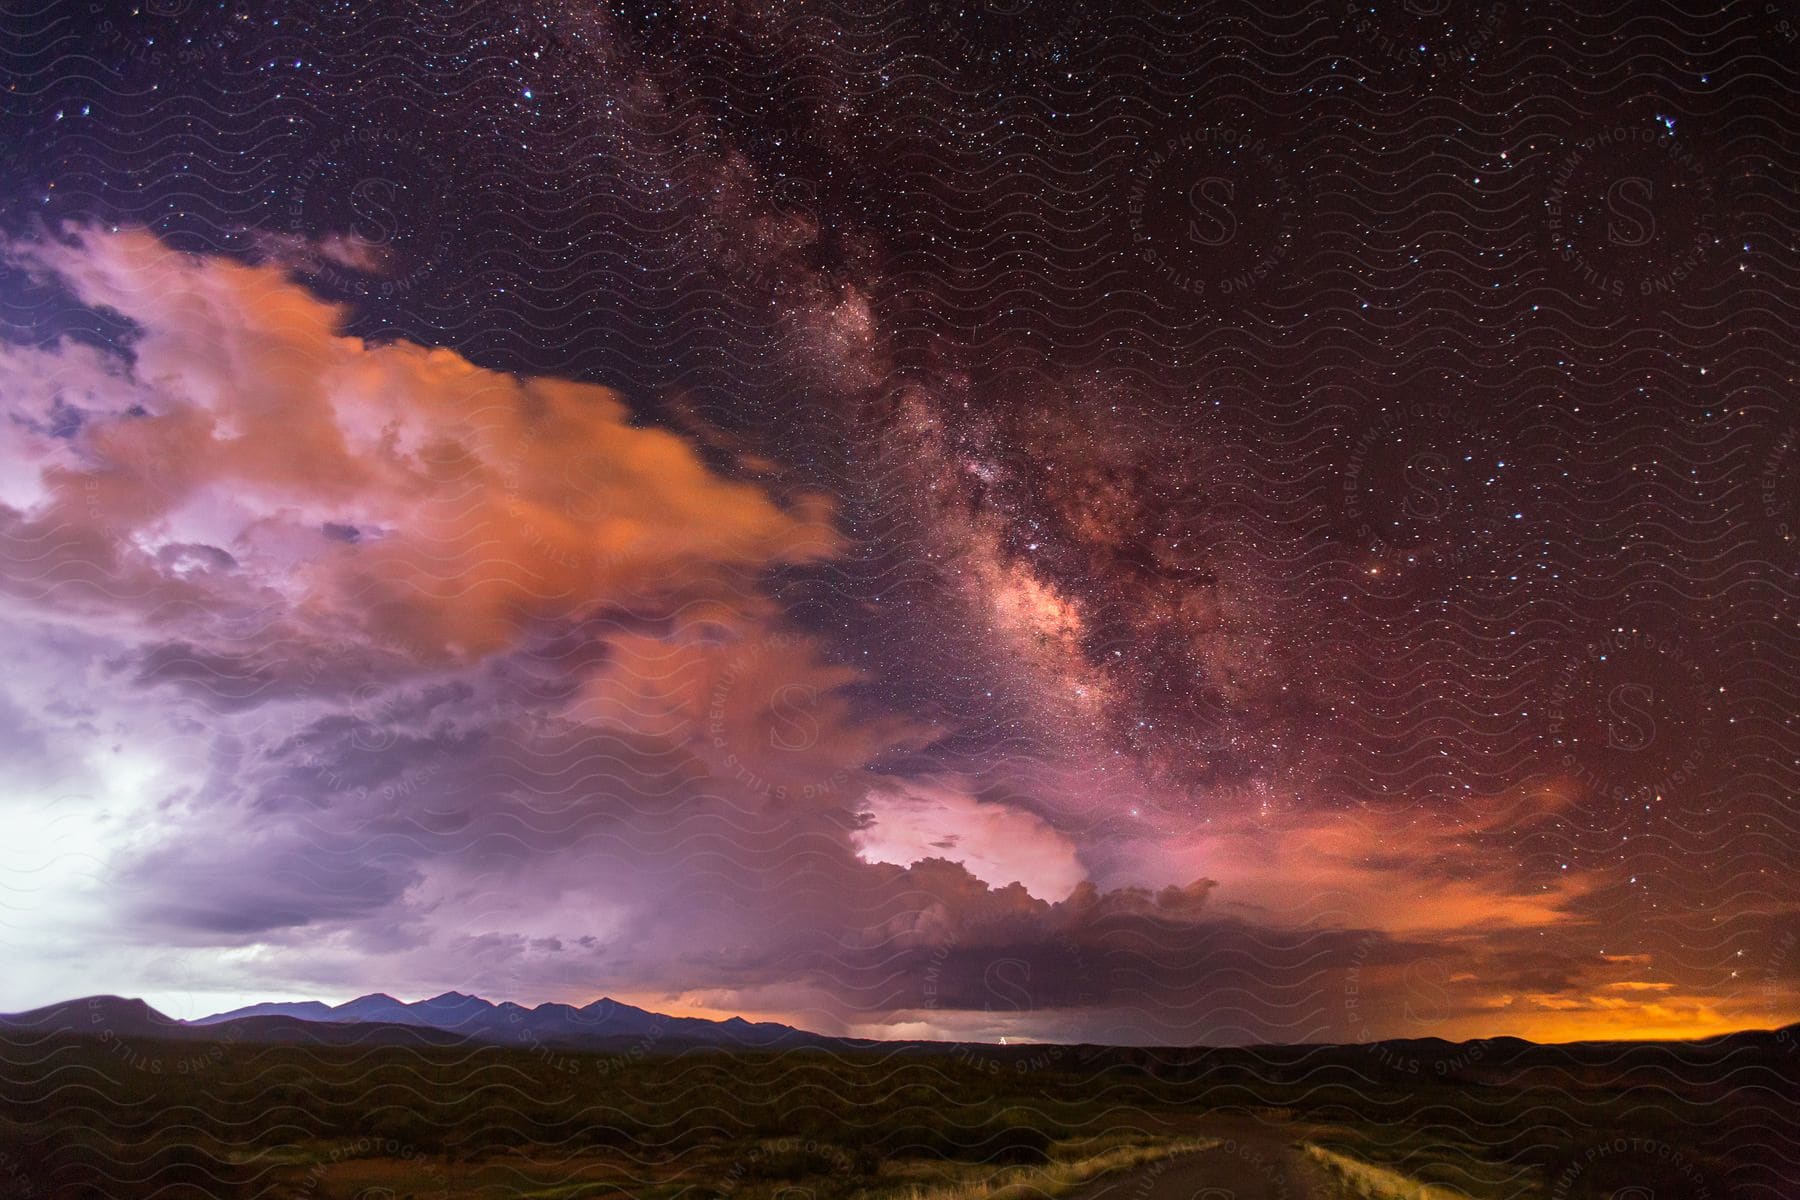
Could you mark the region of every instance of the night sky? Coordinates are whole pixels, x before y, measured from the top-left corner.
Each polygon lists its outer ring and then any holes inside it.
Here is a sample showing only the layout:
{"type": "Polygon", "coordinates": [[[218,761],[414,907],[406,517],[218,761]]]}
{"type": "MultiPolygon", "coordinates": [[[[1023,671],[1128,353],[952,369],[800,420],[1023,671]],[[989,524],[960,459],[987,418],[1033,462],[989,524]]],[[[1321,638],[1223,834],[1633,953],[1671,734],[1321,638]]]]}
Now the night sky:
{"type": "Polygon", "coordinates": [[[1511,1034],[1539,1039],[1689,1036],[1800,1020],[1800,669],[1796,339],[1800,302],[1800,9],[1785,5],[1342,4],[824,3],[67,3],[9,4],[0,20],[0,660],[2,1009],[109,991],[188,1017],[256,1000],[468,992],[529,1003],[614,996],[667,1012],[768,1017],[835,1034],[1198,1043],[1511,1034]]]}

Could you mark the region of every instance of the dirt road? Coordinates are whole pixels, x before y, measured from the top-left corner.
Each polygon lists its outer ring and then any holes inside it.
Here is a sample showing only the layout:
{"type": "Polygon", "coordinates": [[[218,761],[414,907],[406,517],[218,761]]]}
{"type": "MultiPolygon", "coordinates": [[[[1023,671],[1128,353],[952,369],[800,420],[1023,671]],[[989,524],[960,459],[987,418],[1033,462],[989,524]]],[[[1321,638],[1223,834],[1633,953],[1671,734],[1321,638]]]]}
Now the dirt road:
{"type": "Polygon", "coordinates": [[[1079,1200],[1329,1200],[1335,1194],[1324,1171],[1294,1147],[1295,1130],[1234,1121],[1210,1135],[1221,1138],[1220,1145],[1205,1151],[1175,1157],[1103,1180],[1076,1195],[1079,1200]]]}

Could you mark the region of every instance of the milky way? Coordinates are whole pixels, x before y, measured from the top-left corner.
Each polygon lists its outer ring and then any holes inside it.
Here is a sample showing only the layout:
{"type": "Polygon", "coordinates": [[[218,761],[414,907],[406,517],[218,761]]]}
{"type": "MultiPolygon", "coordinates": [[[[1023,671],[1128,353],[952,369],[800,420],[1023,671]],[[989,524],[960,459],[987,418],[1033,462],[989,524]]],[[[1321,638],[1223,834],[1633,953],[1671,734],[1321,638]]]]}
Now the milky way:
{"type": "Polygon", "coordinates": [[[525,1001],[623,995],[666,1010],[771,1015],[828,1031],[1196,1042],[1424,1035],[1690,1035],[1796,1019],[1796,478],[1793,22],[1769,5],[1582,14],[1556,4],[1359,7],[780,4],[204,5],[176,1],[60,19],[54,7],[5,15],[0,376],[5,382],[3,734],[15,779],[4,868],[24,880],[7,926],[27,967],[0,994],[7,1009],[91,991],[143,994],[183,1016],[241,999],[467,990],[525,1001]]]}

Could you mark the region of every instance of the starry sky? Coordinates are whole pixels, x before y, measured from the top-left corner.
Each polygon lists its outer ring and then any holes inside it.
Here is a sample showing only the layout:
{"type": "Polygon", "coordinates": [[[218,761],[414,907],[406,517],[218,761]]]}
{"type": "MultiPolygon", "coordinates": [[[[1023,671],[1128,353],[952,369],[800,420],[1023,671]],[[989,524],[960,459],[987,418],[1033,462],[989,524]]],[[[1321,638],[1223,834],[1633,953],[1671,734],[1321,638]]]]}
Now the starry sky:
{"type": "Polygon", "coordinates": [[[718,0],[443,3],[43,2],[0,14],[0,657],[3,1009],[110,991],[189,1017],[256,1000],[473,992],[527,1003],[612,996],[668,1012],[772,1018],[835,1034],[1149,1042],[1692,1036],[1800,1020],[1797,591],[1795,73],[1800,11],[1781,4],[1339,3],[718,0]]]}

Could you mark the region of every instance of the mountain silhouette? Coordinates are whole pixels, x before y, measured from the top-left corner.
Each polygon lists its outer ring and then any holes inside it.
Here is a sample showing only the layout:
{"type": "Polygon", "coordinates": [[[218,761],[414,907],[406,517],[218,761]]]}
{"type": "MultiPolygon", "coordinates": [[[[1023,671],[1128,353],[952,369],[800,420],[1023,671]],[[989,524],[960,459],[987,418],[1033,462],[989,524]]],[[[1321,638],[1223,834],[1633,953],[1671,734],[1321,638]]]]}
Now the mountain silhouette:
{"type": "MultiPolygon", "coordinates": [[[[776,1023],[668,1016],[604,997],[580,1007],[554,1002],[527,1007],[452,991],[411,1003],[377,992],[334,1006],[315,1001],[260,1003],[187,1021],[167,1017],[140,999],[103,995],[74,999],[15,1014],[0,1014],[0,1032],[13,1041],[60,1035],[93,1038],[161,1039],[253,1044],[294,1043],[329,1045],[483,1045],[650,1054],[697,1048],[773,1049],[816,1048],[843,1050],[877,1047],[931,1053],[972,1050],[999,1060],[1039,1053],[1043,1047],[905,1040],[887,1041],[831,1037],[776,1023]]],[[[1313,1043],[1230,1047],[1112,1047],[1077,1044],[1067,1047],[1097,1061],[1136,1063],[1160,1076],[1177,1079],[1202,1069],[1212,1078],[1269,1078],[1290,1067],[1301,1075],[1332,1064],[1355,1069],[1361,1078],[1407,1080],[1423,1074],[1475,1083],[1515,1081],[1523,1070],[1544,1069],[1566,1084],[1569,1069],[1686,1068],[1699,1063],[1785,1061],[1800,1040],[1800,1024],[1772,1030],[1748,1030],[1681,1041],[1596,1041],[1544,1045],[1506,1036],[1457,1043],[1431,1037],[1350,1044],[1313,1043]]]]}
{"type": "Polygon", "coordinates": [[[724,1021],[662,1015],[605,997],[580,1007],[554,1002],[527,1007],[452,991],[410,1003],[383,993],[370,993],[334,1007],[317,1001],[260,1003],[187,1021],[167,1017],[141,1000],[102,995],[71,1000],[22,1013],[0,1015],[0,1024],[14,1030],[126,1037],[201,1038],[239,1037],[253,1041],[419,1041],[468,1040],[495,1045],[600,1048],[709,1045],[746,1048],[784,1048],[854,1044],[775,1023],[753,1023],[736,1016],[724,1021]]]}
{"type": "Polygon", "coordinates": [[[184,1027],[183,1023],[158,1012],[141,999],[104,995],[97,995],[60,1002],[23,1013],[0,1015],[0,1023],[14,1028],[53,1032],[79,1033],[100,1037],[157,1037],[178,1036],[184,1027]]]}

